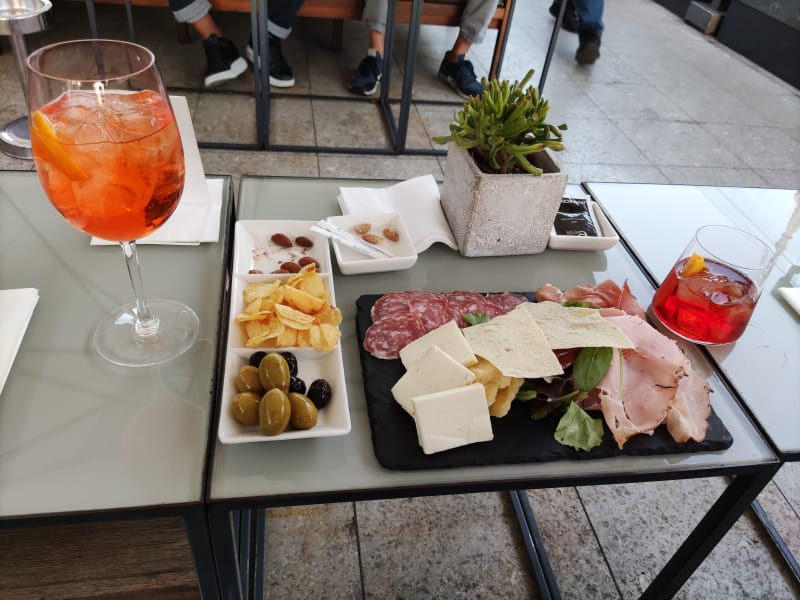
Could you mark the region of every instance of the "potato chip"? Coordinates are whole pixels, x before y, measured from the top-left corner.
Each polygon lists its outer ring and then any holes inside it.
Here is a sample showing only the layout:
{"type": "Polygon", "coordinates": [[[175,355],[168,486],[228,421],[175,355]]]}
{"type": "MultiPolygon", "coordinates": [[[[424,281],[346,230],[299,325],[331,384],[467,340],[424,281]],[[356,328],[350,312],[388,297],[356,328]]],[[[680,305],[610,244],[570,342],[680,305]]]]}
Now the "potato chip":
{"type": "Polygon", "coordinates": [[[272,282],[263,282],[251,283],[245,288],[243,293],[245,305],[248,305],[258,298],[270,296],[273,292],[279,288],[281,283],[278,279],[272,282]]]}
{"type": "Polygon", "coordinates": [[[275,339],[275,343],[277,347],[284,347],[297,346],[297,336],[298,330],[290,327],[285,327],[279,336],[275,339]]]}
{"type": "Polygon", "coordinates": [[[342,315],[341,310],[336,307],[329,304],[326,304],[324,308],[315,315],[319,323],[329,324],[335,326],[341,325],[342,320],[342,315]]]}
{"type": "Polygon", "coordinates": [[[337,327],[327,324],[319,324],[322,343],[321,346],[315,349],[322,351],[329,351],[333,349],[340,339],[341,333],[337,327]]]}
{"type": "Polygon", "coordinates": [[[304,313],[288,306],[279,304],[275,306],[275,313],[278,319],[286,326],[295,329],[309,330],[314,323],[315,317],[304,313]]]}
{"type": "Polygon", "coordinates": [[[284,291],[284,304],[302,312],[308,314],[313,314],[318,312],[323,309],[326,304],[325,300],[314,296],[300,289],[290,287],[286,287],[284,291]]]}
{"type": "Polygon", "coordinates": [[[296,346],[300,348],[306,348],[310,347],[310,330],[297,330],[297,339],[296,346]]]}

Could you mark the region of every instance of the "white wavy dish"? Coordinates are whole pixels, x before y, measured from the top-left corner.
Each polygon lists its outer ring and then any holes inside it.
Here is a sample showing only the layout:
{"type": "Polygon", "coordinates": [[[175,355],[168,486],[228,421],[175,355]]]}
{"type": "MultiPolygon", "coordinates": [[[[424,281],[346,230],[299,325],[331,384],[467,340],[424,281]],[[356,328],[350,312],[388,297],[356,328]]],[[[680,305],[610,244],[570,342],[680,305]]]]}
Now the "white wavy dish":
{"type": "Polygon", "coordinates": [[[335,305],[329,246],[325,237],[310,231],[309,227],[314,221],[238,221],[235,228],[233,274],[225,367],[221,398],[222,403],[218,427],[218,437],[222,443],[231,444],[278,441],[305,438],[339,436],[348,434],[351,427],[340,343],[326,353],[307,348],[278,348],[273,351],[292,351],[298,360],[298,375],[309,386],[314,379],[323,378],[331,384],[332,396],[328,405],[319,410],[317,424],[309,430],[293,430],[290,425],[283,433],[273,436],[262,435],[257,426],[244,426],[234,419],[229,408],[236,393],[235,378],[240,368],[248,363],[249,357],[261,349],[245,347],[246,336],[235,317],[243,311],[243,290],[250,283],[263,281],[286,280],[290,274],[272,274],[265,269],[274,270],[275,265],[286,260],[307,255],[313,256],[320,264],[320,275],[329,294],[331,304],[335,305]],[[282,233],[294,240],[298,235],[307,237],[315,243],[309,250],[298,246],[286,250],[269,240],[274,233],[282,233]],[[254,269],[261,270],[260,274],[250,273],[254,269]]]}

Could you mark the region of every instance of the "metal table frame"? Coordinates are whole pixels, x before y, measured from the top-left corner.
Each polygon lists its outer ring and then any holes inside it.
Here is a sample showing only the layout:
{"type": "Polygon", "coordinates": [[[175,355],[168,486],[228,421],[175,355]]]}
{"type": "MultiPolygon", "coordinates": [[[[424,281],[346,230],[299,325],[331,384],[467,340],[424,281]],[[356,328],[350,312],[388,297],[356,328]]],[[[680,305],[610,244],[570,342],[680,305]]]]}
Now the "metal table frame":
{"type": "MultiPolygon", "coordinates": [[[[404,77],[400,98],[391,98],[389,94],[394,40],[397,0],[388,0],[385,41],[385,52],[380,93],[378,101],[390,142],[390,148],[373,148],[283,144],[275,144],[270,141],[270,97],[280,97],[298,99],[317,99],[356,102],[375,104],[375,100],[365,98],[330,95],[274,93],[270,91],[268,66],[269,62],[266,25],[268,0],[251,0],[251,32],[254,54],[264,59],[254,66],[254,95],[256,110],[257,143],[253,144],[218,142],[199,142],[200,147],[210,149],[259,150],[286,152],[311,152],[341,154],[376,155],[402,155],[444,156],[447,150],[432,148],[408,148],[407,135],[412,103],[436,105],[462,106],[462,101],[412,99],[414,77],[423,4],[424,0],[412,0],[412,7],[404,66],[404,77]],[[399,102],[399,117],[395,119],[391,105],[399,102]]],[[[543,91],[567,3],[562,3],[560,11],[554,23],[543,68],[539,78],[538,89],[543,91]]],[[[94,0],[85,0],[91,35],[98,38],[94,0]]],[[[124,0],[130,40],[135,41],[131,0],[124,0]]],[[[507,43],[507,36],[500,44],[500,57],[497,64],[498,77],[501,70],[507,43]]],[[[508,27],[512,26],[515,0],[506,0],[508,12],[508,27]]],[[[242,95],[250,93],[226,90],[202,90],[209,93],[242,95]]],[[[171,88],[173,92],[198,91],[190,88],[171,88]]]]}
{"type": "MultiPolygon", "coordinates": [[[[780,463],[776,460],[756,465],[715,467],[693,467],[680,472],[649,471],[576,477],[571,475],[516,479],[488,482],[448,483],[342,490],[283,496],[252,497],[215,500],[211,498],[211,474],[214,468],[213,459],[207,482],[207,514],[221,594],[223,599],[261,598],[263,591],[264,536],[266,529],[265,508],[285,506],[497,491],[509,492],[522,537],[539,590],[544,598],[561,598],[525,489],[630,483],[731,475],[731,482],[641,596],[646,600],[671,598],[683,585],[735,522],[739,519],[778,470],[780,463]]],[[[219,406],[215,419],[219,418],[219,406]]]]}

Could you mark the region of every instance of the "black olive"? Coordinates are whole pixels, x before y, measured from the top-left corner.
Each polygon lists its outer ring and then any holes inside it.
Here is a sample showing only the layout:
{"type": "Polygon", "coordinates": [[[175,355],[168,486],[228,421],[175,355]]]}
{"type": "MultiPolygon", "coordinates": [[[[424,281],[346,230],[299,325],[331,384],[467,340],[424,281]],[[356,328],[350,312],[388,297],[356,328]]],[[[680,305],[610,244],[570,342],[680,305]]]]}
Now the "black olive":
{"type": "Polygon", "coordinates": [[[268,354],[264,351],[258,351],[254,353],[249,357],[249,365],[256,367],[260,365],[261,360],[268,354]]]}
{"type": "Polygon", "coordinates": [[[291,352],[285,351],[280,353],[284,356],[288,364],[291,376],[298,376],[298,365],[296,356],[291,352]]]}
{"type": "Polygon", "coordinates": [[[325,379],[315,379],[310,385],[306,395],[314,404],[319,409],[324,408],[330,401],[332,394],[331,386],[325,379]]]}
{"type": "Polygon", "coordinates": [[[305,395],[306,389],[306,384],[303,380],[296,376],[292,376],[290,380],[289,389],[290,393],[294,392],[305,395]]]}

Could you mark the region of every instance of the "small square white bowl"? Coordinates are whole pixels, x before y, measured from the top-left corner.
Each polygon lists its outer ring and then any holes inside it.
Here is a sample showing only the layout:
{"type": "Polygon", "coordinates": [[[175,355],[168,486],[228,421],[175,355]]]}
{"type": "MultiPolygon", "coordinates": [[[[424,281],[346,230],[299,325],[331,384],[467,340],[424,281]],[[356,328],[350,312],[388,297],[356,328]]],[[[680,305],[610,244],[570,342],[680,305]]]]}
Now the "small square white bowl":
{"type": "Polygon", "coordinates": [[[599,236],[557,235],[554,227],[551,232],[548,245],[550,249],[561,250],[572,250],[595,251],[605,250],[614,246],[619,240],[619,236],[602,210],[593,200],[587,200],[591,217],[597,227],[599,236]]]}
{"type": "Polygon", "coordinates": [[[329,221],[344,230],[355,235],[354,227],[361,224],[370,224],[370,233],[380,236],[382,241],[374,245],[391,254],[392,258],[371,258],[333,240],[332,241],[335,256],[341,273],[347,275],[402,270],[410,268],[416,263],[418,256],[406,227],[398,213],[377,213],[375,214],[357,214],[329,217],[329,221]],[[399,239],[395,242],[387,239],[383,232],[385,228],[391,228],[399,234],[399,239]]]}

